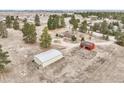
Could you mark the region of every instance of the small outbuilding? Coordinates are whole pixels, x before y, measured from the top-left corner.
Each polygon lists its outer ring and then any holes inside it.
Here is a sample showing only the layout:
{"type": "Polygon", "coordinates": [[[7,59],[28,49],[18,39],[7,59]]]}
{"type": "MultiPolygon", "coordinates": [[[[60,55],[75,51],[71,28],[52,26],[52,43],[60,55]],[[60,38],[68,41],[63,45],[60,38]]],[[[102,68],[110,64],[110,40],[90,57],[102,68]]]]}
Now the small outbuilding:
{"type": "Polygon", "coordinates": [[[54,49],[50,49],[52,50],[49,50],[45,52],[43,52],[34,56],[34,61],[38,64],[43,66],[44,67],[45,67],[63,58],[64,57],[62,53],[58,50],[54,49]]]}

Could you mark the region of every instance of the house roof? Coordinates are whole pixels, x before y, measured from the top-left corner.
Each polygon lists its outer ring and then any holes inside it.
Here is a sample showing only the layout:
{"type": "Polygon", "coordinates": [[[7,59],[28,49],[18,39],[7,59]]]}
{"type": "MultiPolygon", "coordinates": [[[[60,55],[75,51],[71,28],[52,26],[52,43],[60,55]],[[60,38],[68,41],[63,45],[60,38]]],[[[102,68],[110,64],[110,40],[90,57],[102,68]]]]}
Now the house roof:
{"type": "Polygon", "coordinates": [[[43,52],[39,54],[34,56],[35,57],[39,59],[40,61],[45,62],[50,60],[60,55],[61,55],[63,54],[59,51],[55,49],[50,49],[52,50],[49,50],[45,52],[43,52]]]}

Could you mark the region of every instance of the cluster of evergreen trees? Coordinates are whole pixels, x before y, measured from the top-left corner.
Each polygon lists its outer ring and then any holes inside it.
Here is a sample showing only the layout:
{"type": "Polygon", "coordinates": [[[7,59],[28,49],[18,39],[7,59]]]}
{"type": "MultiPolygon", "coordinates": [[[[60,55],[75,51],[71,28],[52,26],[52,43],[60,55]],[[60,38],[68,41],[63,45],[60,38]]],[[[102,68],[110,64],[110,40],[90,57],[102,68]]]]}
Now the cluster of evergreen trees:
{"type": "MultiPolygon", "coordinates": [[[[25,23],[22,30],[23,34],[23,39],[25,42],[26,43],[30,43],[31,44],[35,43],[37,39],[36,36],[37,35],[36,32],[36,28],[34,24],[32,24],[25,22],[25,23]]],[[[40,40],[40,46],[44,48],[46,48],[50,47],[52,38],[51,37],[49,33],[48,35],[48,27],[45,27],[43,30],[40,40]]]]}
{"type": "Polygon", "coordinates": [[[57,28],[61,28],[65,26],[64,17],[62,16],[54,15],[50,15],[48,20],[47,25],[49,30],[53,30],[57,28]]]}
{"type": "Polygon", "coordinates": [[[1,21],[0,24],[0,37],[5,38],[7,38],[8,34],[7,30],[5,29],[9,28],[13,28],[12,27],[16,30],[19,30],[19,26],[18,17],[14,18],[14,16],[6,16],[6,18],[5,22],[1,21]]]}
{"type": "Polygon", "coordinates": [[[91,30],[96,31],[98,30],[99,31],[104,34],[113,35],[117,34],[116,33],[116,32],[120,32],[121,30],[118,22],[106,23],[108,22],[104,21],[101,23],[95,23],[93,27],[91,27],[91,30]],[[118,27],[117,28],[115,32],[114,26],[118,27]]]}
{"type": "Polygon", "coordinates": [[[104,18],[108,18],[112,17],[114,19],[122,19],[120,18],[124,17],[124,13],[122,12],[102,12],[104,11],[100,12],[95,11],[97,12],[92,12],[88,11],[90,12],[77,13],[74,14],[79,14],[83,17],[94,16],[98,16],[98,19],[104,18]]]}
{"type": "MultiPolygon", "coordinates": [[[[106,39],[108,39],[109,35],[114,35],[117,41],[117,44],[124,46],[124,33],[122,32],[121,31],[120,26],[119,28],[119,23],[117,22],[109,23],[109,24],[105,21],[101,22],[103,23],[95,23],[94,25],[91,29],[94,31],[95,31],[99,30],[101,34],[102,33],[103,33],[103,37],[106,39]],[[114,26],[117,26],[118,27],[117,31],[114,31],[114,26]]],[[[98,19],[105,18],[111,18],[119,20],[121,20],[121,23],[124,24],[124,13],[122,12],[85,12],[83,13],[76,13],[74,14],[78,14],[82,15],[82,17],[94,16],[98,16],[98,19]]],[[[83,31],[84,30],[80,30],[86,27],[83,27],[83,24],[82,24],[79,29],[79,30],[83,31]]]]}
{"type": "Polygon", "coordinates": [[[5,19],[6,23],[6,27],[8,28],[12,28],[12,27],[16,30],[20,29],[19,28],[19,24],[18,19],[19,19],[17,15],[15,19],[14,16],[6,16],[6,21],[5,19]]]}

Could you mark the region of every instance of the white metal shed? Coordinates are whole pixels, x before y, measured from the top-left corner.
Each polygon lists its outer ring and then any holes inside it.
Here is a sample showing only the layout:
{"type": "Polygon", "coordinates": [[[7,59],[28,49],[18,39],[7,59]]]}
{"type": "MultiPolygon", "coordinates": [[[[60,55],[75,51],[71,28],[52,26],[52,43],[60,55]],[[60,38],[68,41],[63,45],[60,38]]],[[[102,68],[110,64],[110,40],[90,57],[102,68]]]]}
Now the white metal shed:
{"type": "Polygon", "coordinates": [[[55,62],[64,57],[62,53],[59,51],[55,49],[50,49],[52,50],[49,50],[45,52],[43,52],[39,54],[34,56],[34,61],[38,64],[43,66],[44,67],[45,67],[55,62]]]}

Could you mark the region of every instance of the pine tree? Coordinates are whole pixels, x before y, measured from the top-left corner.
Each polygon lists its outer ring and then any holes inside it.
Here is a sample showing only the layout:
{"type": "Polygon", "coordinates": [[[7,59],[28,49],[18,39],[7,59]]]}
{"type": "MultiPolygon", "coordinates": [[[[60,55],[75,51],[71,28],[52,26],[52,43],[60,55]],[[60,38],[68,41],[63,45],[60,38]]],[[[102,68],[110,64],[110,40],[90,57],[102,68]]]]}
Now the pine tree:
{"type": "Polygon", "coordinates": [[[14,16],[11,16],[11,20],[14,20],[14,16]]]}
{"type": "Polygon", "coordinates": [[[47,23],[48,27],[49,30],[53,30],[57,28],[59,28],[59,16],[55,15],[50,15],[50,16],[47,23]]]}
{"type": "Polygon", "coordinates": [[[65,25],[64,17],[62,15],[60,18],[60,25],[59,23],[60,28],[64,27],[65,25]]]}
{"type": "Polygon", "coordinates": [[[12,25],[12,21],[10,16],[7,16],[6,19],[6,24],[7,28],[11,28],[12,25]]]}
{"type": "Polygon", "coordinates": [[[34,24],[25,23],[23,29],[22,28],[23,36],[23,40],[27,43],[35,43],[36,41],[36,30],[35,32],[36,29],[34,24]]]}
{"type": "Polygon", "coordinates": [[[124,25],[124,15],[121,19],[121,21],[124,25]]]}
{"type": "Polygon", "coordinates": [[[70,24],[73,24],[75,20],[76,20],[74,15],[72,15],[70,22],[69,20],[70,24]]]}
{"type": "Polygon", "coordinates": [[[0,44],[0,71],[3,71],[4,70],[6,65],[12,61],[8,60],[8,56],[9,58],[8,53],[9,52],[3,52],[1,48],[2,48],[0,44]]]}
{"type": "Polygon", "coordinates": [[[73,29],[76,30],[77,30],[78,26],[78,21],[75,20],[73,24],[73,29]]]}
{"type": "Polygon", "coordinates": [[[15,19],[13,23],[13,28],[16,30],[20,29],[19,28],[19,23],[17,19],[15,19]]]}
{"type": "Polygon", "coordinates": [[[65,26],[64,17],[62,16],[54,15],[50,15],[48,20],[47,25],[49,30],[53,30],[57,28],[61,28],[65,26]]]}
{"type": "Polygon", "coordinates": [[[87,21],[83,21],[79,29],[80,32],[85,32],[83,33],[87,32],[87,21]]]}
{"type": "Polygon", "coordinates": [[[61,23],[60,25],[59,23],[60,21],[60,17],[58,15],[54,15],[54,19],[53,17],[54,21],[53,20],[54,24],[54,27],[53,25],[54,29],[59,28],[60,28],[61,23]]]}
{"type": "Polygon", "coordinates": [[[101,28],[100,32],[104,34],[108,34],[108,26],[106,21],[103,21],[101,24],[101,28]]]}
{"type": "Polygon", "coordinates": [[[47,23],[48,29],[51,29],[49,30],[53,29],[52,23],[53,24],[52,20],[52,16],[50,15],[47,23]]]}
{"type": "Polygon", "coordinates": [[[1,21],[0,24],[0,36],[3,38],[7,38],[8,34],[8,32],[7,32],[5,23],[1,21]]]}
{"type": "Polygon", "coordinates": [[[38,15],[36,15],[35,18],[35,24],[36,26],[40,26],[40,19],[38,15]]]}
{"type": "Polygon", "coordinates": [[[50,47],[52,39],[50,35],[49,33],[48,35],[48,28],[46,26],[43,30],[43,32],[41,36],[40,42],[40,46],[44,48],[46,48],[50,47]]]}
{"type": "Polygon", "coordinates": [[[117,40],[117,44],[124,46],[124,32],[118,32],[115,37],[117,40]]]}
{"type": "Polygon", "coordinates": [[[94,23],[93,30],[94,31],[100,30],[100,24],[96,23],[94,23]]]}
{"type": "Polygon", "coordinates": [[[77,30],[79,21],[77,18],[76,20],[74,14],[71,18],[70,22],[69,20],[70,24],[74,25],[73,26],[73,30],[77,30]]]}

